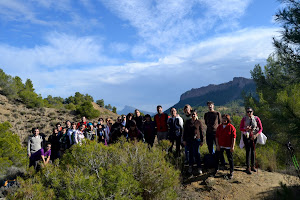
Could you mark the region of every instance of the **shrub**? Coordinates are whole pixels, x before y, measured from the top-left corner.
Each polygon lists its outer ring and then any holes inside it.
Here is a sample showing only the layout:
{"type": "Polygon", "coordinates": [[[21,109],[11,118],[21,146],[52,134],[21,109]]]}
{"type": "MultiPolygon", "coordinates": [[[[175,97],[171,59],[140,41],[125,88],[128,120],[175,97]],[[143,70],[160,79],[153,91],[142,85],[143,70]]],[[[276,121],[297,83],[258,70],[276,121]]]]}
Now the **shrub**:
{"type": "Polygon", "coordinates": [[[2,123],[0,123],[0,172],[0,177],[3,177],[6,172],[7,169],[12,166],[21,167],[25,166],[27,159],[26,152],[24,148],[22,148],[19,137],[18,136],[14,134],[9,130],[11,127],[10,123],[6,122],[2,123]]]}
{"type": "Polygon", "coordinates": [[[46,195],[45,191],[47,191],[48,199],[58,198],[63,199],[175,199],[177,196],[176,191],[179,187],[179,172],[165,160],[166,153],[159,148],[155,148],[149,149],[147,145],[142,143],[128,143],[123,140],[113,145],[107,146],[98,143],[87,141],[80,145],[75,145],[65,153],[59,164],[49,165],[43,169],[33,177],[21,182],[20,188],[17,192],[9,194],[9,197],[25,198],[30,193],[38,196],[42,196],[46,195]]]}
{"type": "Polygon", "coordinates": [[[72,103],[68,103],[70,104],[65,104],[65,108],[69,110],[76,110],[76,106],[72,103]]]}

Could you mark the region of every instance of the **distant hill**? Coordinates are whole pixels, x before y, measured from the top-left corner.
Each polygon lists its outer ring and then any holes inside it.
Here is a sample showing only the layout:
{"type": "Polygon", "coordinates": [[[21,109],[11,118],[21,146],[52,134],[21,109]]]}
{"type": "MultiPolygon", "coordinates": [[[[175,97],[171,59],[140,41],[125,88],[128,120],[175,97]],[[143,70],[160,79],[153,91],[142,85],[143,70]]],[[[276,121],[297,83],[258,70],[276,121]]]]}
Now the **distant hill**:
{"type": "Polygon", "coordinates": [[[225,83],[217,85],[212,84],[200,88],[192,89],[182,94],[179,102],[172,107],[179,108],[183,108],[185,104],[189,104],[193,107],[206,106],[207,101],[212,101],[218,106],[222,106],[229,103],[233,101],[243,102],[242,92],[255,94],[256,88],[255,82],[251,79],[240,77],[236,77],[231,81],[225,83]]]}
{"type": "MultiPolygon", "coordinates": [[[[123,110],[119,111],[116,112],[120,115],[125,114],[123,115],[127,115],[129,113],[134,113],[134,112],[136,108],[135,108],[131,106],[126,105],[123,110]]],[[[151,116],[155,114],[155,113],[147,111],[146,111],[139,109],[142,113],[151,115],[151,116]]]]}

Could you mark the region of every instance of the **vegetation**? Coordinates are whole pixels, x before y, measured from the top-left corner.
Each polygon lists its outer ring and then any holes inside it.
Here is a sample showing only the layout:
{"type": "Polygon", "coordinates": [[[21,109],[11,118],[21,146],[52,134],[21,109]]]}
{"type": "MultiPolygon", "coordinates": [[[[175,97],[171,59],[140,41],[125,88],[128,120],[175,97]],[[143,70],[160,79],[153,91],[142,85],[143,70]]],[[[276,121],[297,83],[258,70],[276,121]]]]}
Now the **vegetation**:
{"type": "Polygon", "coordinates": [[[81,117],[84,116],[90,119],[96,118],[96,117],[100,116],[100,111],[99,111],[95,109],[94,108],[91,102],[87,101],[83,102],[79,107],[78,105],[76,109],[77,115],[78,113],[81,117]]]}
{"type": "Polygon", "coordinates": [[[101,100],[97,100],[96,102],[100,107],[104,107],[104,100],[102,98],[101,100]]]}
{"type": "Polygon", "coordinates": [[[5,123],[0,123],[0,171],[0,178],[2,178],[5,176],[8,169],[13,166],[16,167],[24,167],[27,161],[26,151],[21,145],[18,135],[14,134],[9,130],[11,126],[9,122],[3,122],[5,123]]]}
{"type": "Polygon", "coordinates": [[[9,194],[8,199],[71,199],[175,199],[177,195],[176,191],[179,186],[179,172],[172,167],[165,159],[166,153],[158,148],[149,149],[146,144],[140,143],[133,144],[125,142],[124,138],[117,144],[106,146],[100,143],[91,142],[87,142],[81,145],[75,145],[64,155],[59,164],[49,165],[40,172],[33,176],[29,174],[28,177],[23,179],[19,178],[20,188],[15,192],[9,194]]]}
{"type": "MultiPolygon", "coordinates": [[[[262,120],[265,132],[270,138],[283,144],[287,143],[287,141],[291,141],[296,151],[298,158],[300,155],[300,150],[298,149],[300,142],[300,132],[299,134],[300,125],[300,58],[300,5],[299,1],[291,0],[285,0],[283,8],[275,15],[275,20],[281,24],[282,24],[283,30],[280,38],[274,38],[274,45],[277,51],[267,59],[267,65],[262,68],[260,65],[256,65],[251,74],[257,86],[257,92],[259,96],[259,100],[257,100],[251,96],[245,97],[245,105],[253,107],[254,111],[262,120]]],[[[287,157],[282,156],[278,163],[285,163],[284,161],[287,157]]],[[[279,148],[280,148],[283,153],[285,148],[282,144],[279,148]]]]}
{"type": "MultiPolygon", "coordinates": [[[[44,107],[62,109],[66,109],[74,111],[80,116],[85,116],[92,119],[98,117],[101,113],[93,107],[91,103],[94,101],[92,96],[85,94],[86,95],[76,92],[74,96],[71,96],[65,99],[61,97],[53,97],[50,95],[43,99],[41,96],[36,93],[31,80],[29,79],[26,80],[25,84],[23,84],[21,78],[17,76],[15,77],[8,75],[0,68],[0,94],[5,95],[10,100],[15,100],[20,101],[25,104],[27,108],[40,108],[44,107]]],[[[117,114],[117,110],[115,106],[113,107],[109,104],[105,106],[105,107],[117,114]]],[[[104,99],[95,101],[100,107],[104,107],[104,99]]]]}

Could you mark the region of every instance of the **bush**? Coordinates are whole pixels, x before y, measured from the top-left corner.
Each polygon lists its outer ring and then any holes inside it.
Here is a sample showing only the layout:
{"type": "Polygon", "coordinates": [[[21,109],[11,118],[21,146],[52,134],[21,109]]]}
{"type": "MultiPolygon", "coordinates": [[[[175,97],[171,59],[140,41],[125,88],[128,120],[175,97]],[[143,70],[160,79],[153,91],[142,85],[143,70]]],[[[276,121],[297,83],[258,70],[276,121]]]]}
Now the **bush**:
{"type": "Polygon", "coordinates": [[[0,173],[0,178],[1,178],[5,175],[8,168],[12,166],[20,167],[24,167],[26,165],[27,161],[26,151],[21,145],[20,140],[18,136],[14,134],[9,130],[11,127],[10,123],[6,122],[2,123],[0,123],[0,173]]]}
{"type": "Polygon", "coordinates": [[[29,192],[42,197],[48,194],[48,199],[53,199],[57,198],[62,199],[174,199],[178,196],[176,192],[179,187],[179,172],[165,160],[166,153],[159,148],[155,148],[149,149],[147,145],[142,143],[127,143],[124,139],[118,143],[108,146],[90,141],[86,141],[81,145],[75,145],[64,155],[59,164],[49,165],[33,177],[21,182],[20,188],[17,192],[9,194],[9,198],[26,198],[29,192]],[[54,197],[51,193],[54,192],[54,197]]]}

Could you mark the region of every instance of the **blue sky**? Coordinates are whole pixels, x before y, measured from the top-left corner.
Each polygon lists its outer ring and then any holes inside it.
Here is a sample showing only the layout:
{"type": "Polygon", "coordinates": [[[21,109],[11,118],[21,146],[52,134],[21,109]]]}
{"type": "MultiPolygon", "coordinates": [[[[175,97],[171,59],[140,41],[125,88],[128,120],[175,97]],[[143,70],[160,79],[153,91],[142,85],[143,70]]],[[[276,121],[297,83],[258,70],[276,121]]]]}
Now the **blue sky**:
{"type": "Polygon", "coordinates": [[[273,16],[280,5],[277,0],[143,0],[0,0],[0,67],[7,73],[13,76],[20,76],[24,82],[28,77],[32,80],[37,93],[44,97],[48,95],[66,97],[73,95],[76,91],[94,96],[94,100],[103,99],[120,110],[126,105],[134,106],[143,110],[155,111],[158,103],[166,109],[178,102],[181,94],[188,90],[211,84],[218,84],[229,81],[234,77],[239,76],[250,78],[250,70],[257,64],[264,65],[266,59],[274,50],[272,43],[272,37],[279,35],[280,26],[274,23],[273,16]]]}

